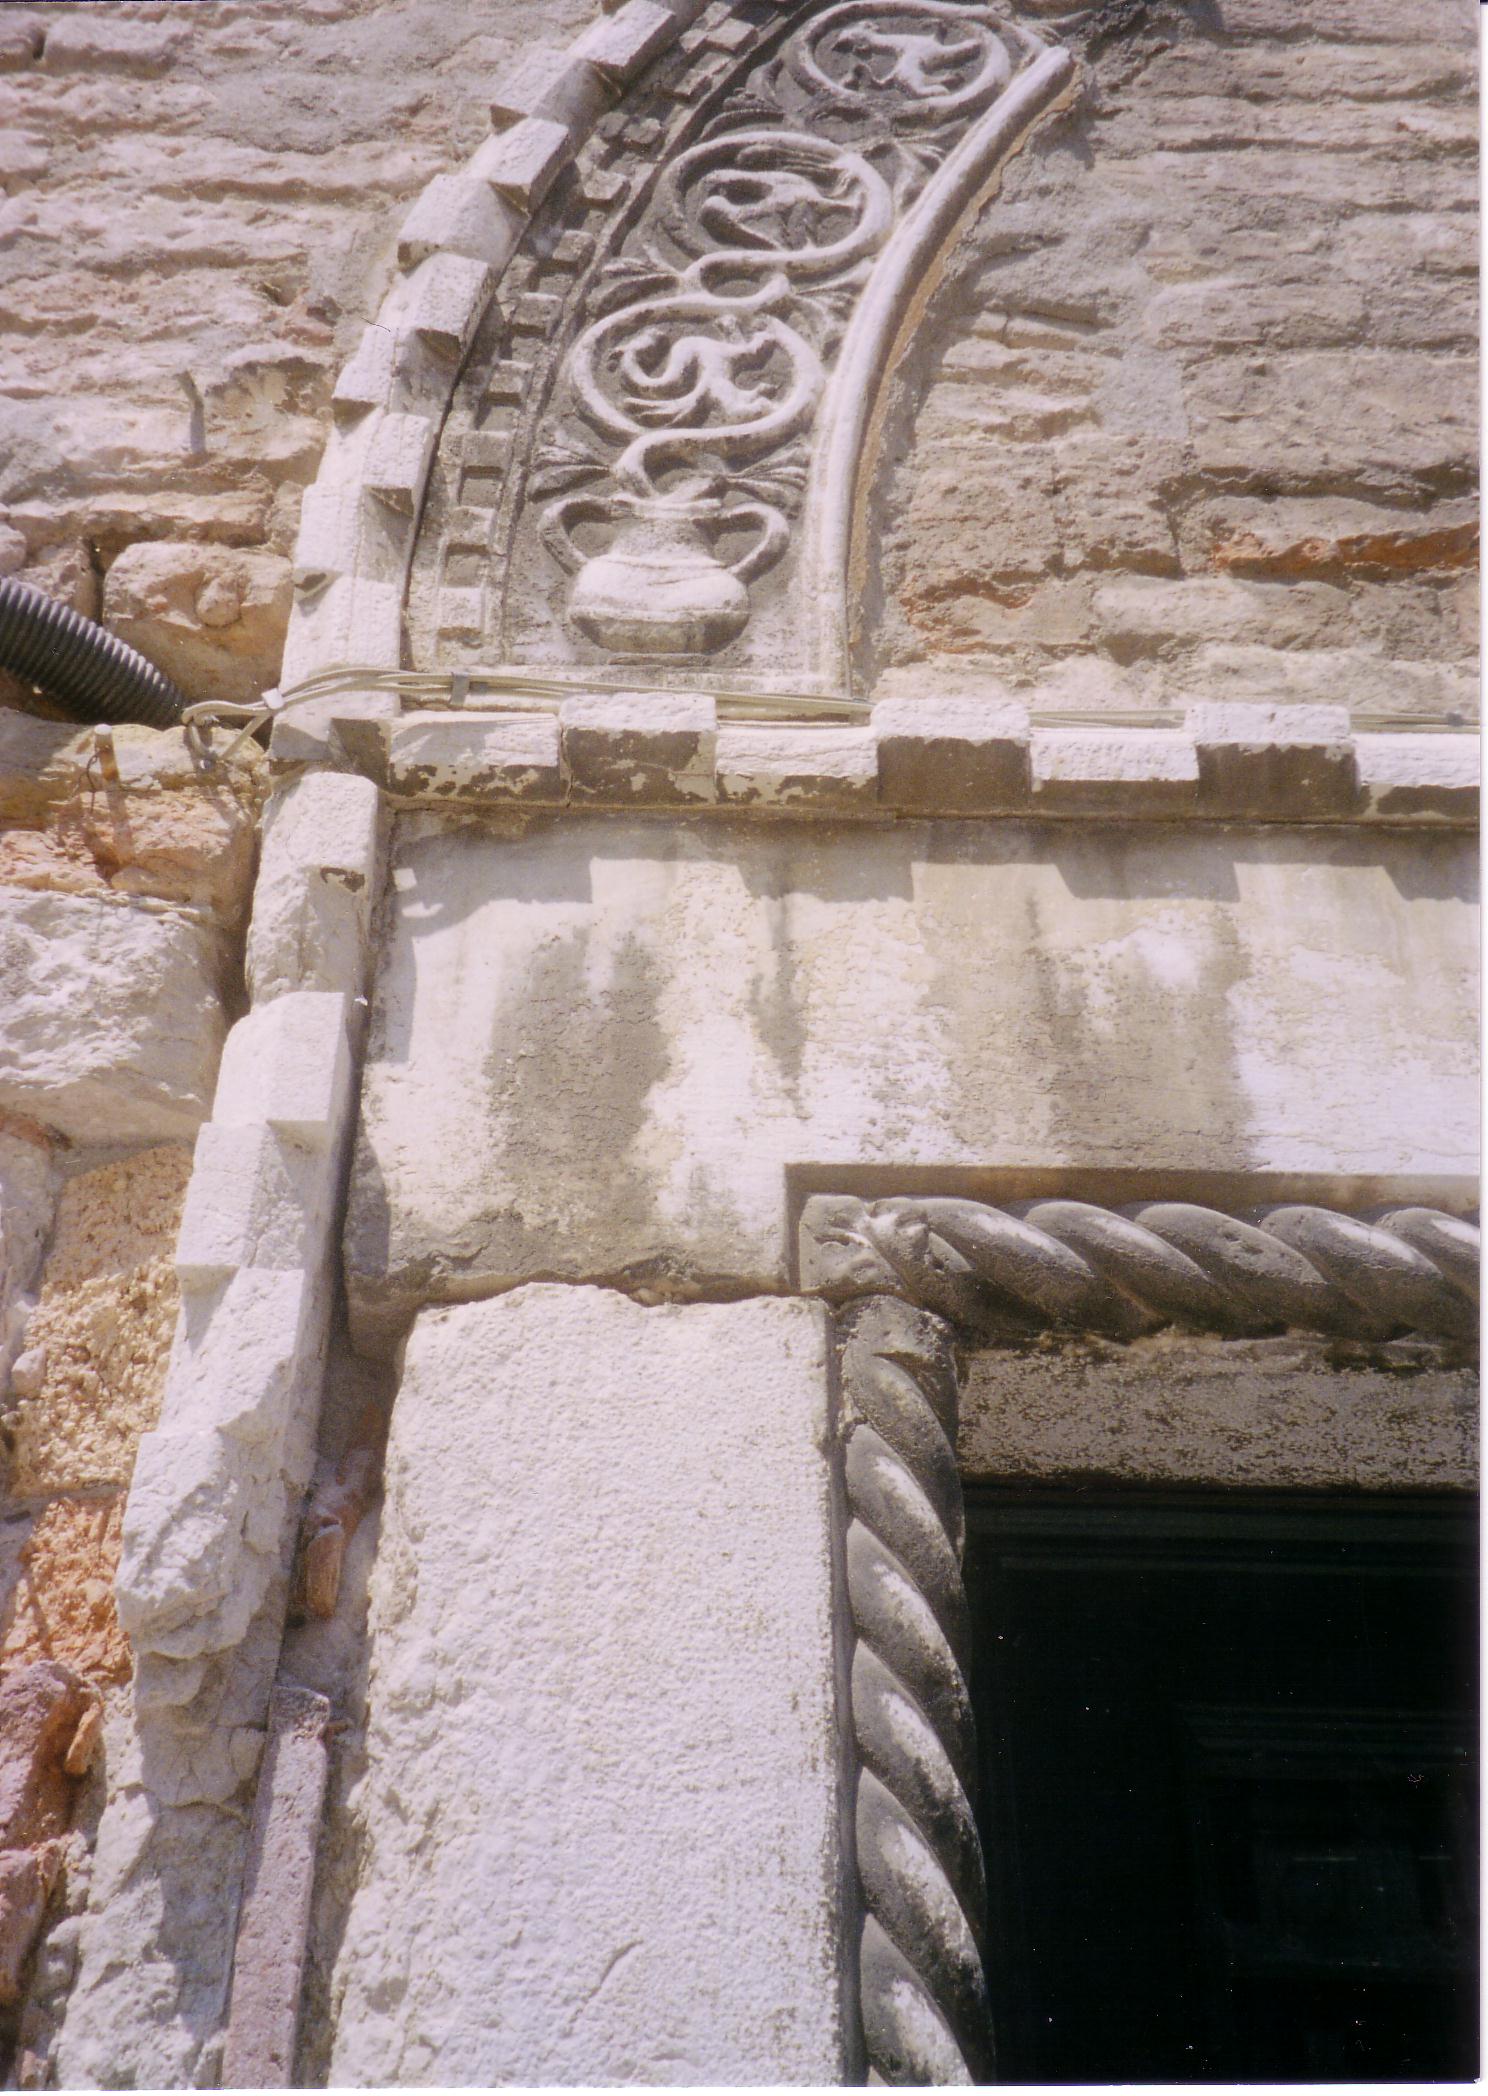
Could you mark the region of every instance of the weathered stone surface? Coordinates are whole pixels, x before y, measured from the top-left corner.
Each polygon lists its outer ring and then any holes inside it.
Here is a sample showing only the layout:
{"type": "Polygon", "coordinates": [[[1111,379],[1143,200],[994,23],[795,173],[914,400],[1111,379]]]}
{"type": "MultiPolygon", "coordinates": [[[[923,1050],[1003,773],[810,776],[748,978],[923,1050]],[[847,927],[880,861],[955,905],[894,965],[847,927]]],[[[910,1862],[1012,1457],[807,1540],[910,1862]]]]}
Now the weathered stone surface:
{"type": "Polygon", "coordinates": [[[1477,1489],[1477,1377],[1470,1368],[1435,1365],[1428,1347],[1341,1348],[1303,1337],[1225,1341],[1166,1333],[1126,1347],[1092,1339],[1033,1354],[993,1350],[972,1354],[962,1392],[960,1458],[964,1473],[977,1478],[1114,1481],[1282,1490],[1477,1489]]]}
{"type": "Polygon", "coordinates": [[[63,1187],[37,1301],[14,1372],[14,1405],[7,1422],[15,1438],[12,1488],[20,1497],[128,1481],[139,1435],[156,1424],[179,1299],[171,1257],[191,1164],[189,1149],[154,1148],[72,1177],[63,1187]]]}
{"type": "Polygon", "coordinates": [[[371,1623],[372,1667],[366,1770],[349,1807],[364,1846],[333,1978],[332,2083],[837,2083],[846,2065],[838,1916],[839,1840],[824,1319],[815,1305],[775,1301],[648,1309],[608,1291],[539,1286],[423,1318],[411,1339],[393,1421],[371,1623]],[[723,1408],[702,1402],[726,1359],[732,1394],[723,1408]]]}
{"type": "Polygon", "coordinates": [[[125,549],[110,567],[104,582],[103,614],[110,628],[166,672],[189,698],[255,702],[276,679],[291,600],[290,564],[279,554],[171,541],[144,541],[125,549]]]}
{"type": "Polygon", "coordinates": [[[12,1362],[21,1348],[43,1245],[51,1227],[57,1187],[55,1145],[44,1130],[34,1124],[0,1116],[0,1410],[12,1362]]]}
{"type": "Polygon", "coordinates": [[[259,1004],[297,990],[362,992],[372,911],[380,877],[383,830],[377,786],[355,775],[320,774],[290,784],[273,798],[264,817],[262,851],[248,940],[246,967],[251,991],[259,1004]]]}
{"type": "MultiPolygon", "coordinates": [[[[240,1803],[229,1810],[202,1804],[168,1810],[139,1783],[137,1770],[118,1787],[100,1824],[88,1904],[78,1935],[78,1974],[55,2055],[59,2084],[72,2087],[148,2086],[177,2089],[194,2085],[204,2049],[219,2029],[231,1954],[232,1916],[221,1887],[238,1882],[247,1816],[240,1803]]],[[[113,1767],[130,1745],[128,1715],[122,1712],[110,1726],[107,1753],[113,1767]]]]}
{"type": "Polygon", "coordinates": [[[0,1668],[50,1659],[69,1666],[89,1681],[102,1685],[128,1680],[132,1659],[114,1605],[113,1585],[120,1549],[122,1493],[81,1496],[61,1495],[0,1525],[0,1668]]]}
{"type": "Polygon", "coordinates": [[[575,801],[707,803],[717,796],[715,769],[718,755],[717,715],[715,701],[704,695],[613,694],[584,695],[565,702],[560,719],[571,793],[575,801]]]}
{"type": "Polygon", "coordinates": [[[885,807],[906,813],[1018,809],[1027,803],[1030,786],[1028,709],[1012,701],[987,701],[953,693],[922,698],[882,698],[873,709],[872,726],[878,749],[881,801],[885,807]]]}
{"type": "Polygon", "coordinates": [[[268,1743],[260,1772],[236,1943],[223,2066],[226,2087],[293,2087],[304,1955],[328,1768],[327,1734],[332,1714],[328,1699],[311,1691],[287,1685],[277,1688],[271,1701],[268,1743]]]}
{"type": "Polygon", "coordinates": [[[0,886],[84,895],[109,893],[150,897],[216,911],[226,927],[236,924],[248,900],[253,854],[253,805],[226,788],[135,794],[99,779],[96,767],[77,796],[49,807],[45,828],[0,830],[0,886]]]}
{"type": "Polygon", "coordinates": [[[454,800],[501,801],[528,799],[555,802],[564,797],[559,720],[545,713],[492,719],[457,713],[421,714],[393,726],[388,734],[386,781],[393,794],[454,800]]]}
{"type": "Polygon", "coordinates": [[[1474,437],[1465,368],[1473,358],[1470,23],[1451,0],[1425,0],[1407,62],[1388,7],[1320,6],[1301,19],[1263,0],[1238,0],[1211,18],[1180,11],[1086,31],[1071,19],[1054,26],[1084,45],[1086,93],[1065,124],[1045,127],[1007,169],[917,342],[881,493],[883,616],[859,637],[867,679],[931,695],[952,666],[975,664],[1037,706],[1163,710],[1212,696],[1248,703],[1328,701],[1379,712],[1438,714],[1475,703],[1474,634],[1456,623],[1450,579],[1475,561],[1474,437]],[[1216,665],[1211,649],[1245,650],[1216,665]]]}
{"type": "Polygon", "coordinates": [[[1277,830],[1254,833],[901,823],[889,828],[696,824],[666,829],[616,817],[459,829],[410,818],[397,853],[394,913],[375,997],[347,1238],[347,1278],[362,1340],[383,1345],[422,1300],[459,1298],[535,1275],[630,1276],[670,1288],[708,1280],[771,1288],[787,1285],[786,1168],[1176,1167],[1428,1178],[1475,1170],[1473,859],[1450,839],[1277,830]]]}
{"type": "Polygon", "coordinates": [[[199,926],[137,905],[58,894],[0,890],[0,1108],[30,1116],[76,1141],[146,1141],[191,1136],[205,1115],[223,1032],[215,940],[199,926]]]}

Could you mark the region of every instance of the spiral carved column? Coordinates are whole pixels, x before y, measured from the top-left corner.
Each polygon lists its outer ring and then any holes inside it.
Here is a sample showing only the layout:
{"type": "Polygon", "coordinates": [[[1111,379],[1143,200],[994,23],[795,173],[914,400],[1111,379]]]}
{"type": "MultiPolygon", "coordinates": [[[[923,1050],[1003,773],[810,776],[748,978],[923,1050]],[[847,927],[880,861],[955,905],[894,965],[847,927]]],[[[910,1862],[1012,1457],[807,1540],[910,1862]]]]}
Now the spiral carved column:
{"type": "Polygon", "coordinates": [[[870,2083],[964,2085],[990,2077],[991,2051],[983,1960],[985,1874],[970,1798],[974,1777],[974,1727],[966,1680],[970,1631],[961,1571],[965,1519],[955,1451],[958,1393],[953,1330],[942,1318],[884,1293],[855,1303],[842,1313],[840,1448],[847,1514],[846,1575],[852,1629],[851,1704],[858,1763],[854,1826],[863,1912],[859,1950],[862,2013],[870,2083]]]}

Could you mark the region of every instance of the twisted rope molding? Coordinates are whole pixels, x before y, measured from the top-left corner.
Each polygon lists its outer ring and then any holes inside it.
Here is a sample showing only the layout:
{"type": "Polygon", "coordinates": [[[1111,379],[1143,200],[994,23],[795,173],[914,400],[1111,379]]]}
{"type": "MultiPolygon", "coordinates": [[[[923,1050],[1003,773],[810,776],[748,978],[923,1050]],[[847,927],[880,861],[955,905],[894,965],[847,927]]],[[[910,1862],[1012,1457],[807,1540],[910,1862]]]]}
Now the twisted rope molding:
{"type": "Polygon", "coordinates": [[[1477,1337],[1480,1234],[1477,1225],[1436,1209],[1401,1206],[1367,1221],[1322,1207],[1294,1204],[1258,1209],[1250,1221],[1186,1202],[1155,1202],[1118,1210],[1057,1198],[1001,1207],[952,1198],[897,1198],[874,1202],[827,1194],[806,1200],[800,1234],[802,1287],[836,1299],[879,1292],[905,1297],[975,1333],[1055,1327],[1132,1338],[1171,1323],[1240,1337],[1288,1328],[1380,1341],[1407,1331],[1467,1342],[1477,1337]]]}
{"type": "Polygon", "coordinates": [[[1369,1220],[1298,1203],[1257,1210],[1249,1221],[1186,1202],[1148,1203],[1120,1211],[1068,1199],[999,1207],[959,1199],[814,1196],[801,1219],[801,1285],[840,1301],[841,1399],[837,1440],[846,1508],[846,1588],[852,1628],[851,1709],[857,1764],[855,1840],[863,1915],[858,1947],[861,2012],[870,2083],[967,2085],[991,2076],[992,2051],[984,1970],[985,1870],[971,1802],[976,1741],[968,1689],[969,1627],[961,1572],[965,1519],[956,1455],[958,1396],[955,1337],[1053,1326],[1130,1338],[1171,1323],[1240,1336],[1286,1327],[1381,1340],[1407,1330],[1462,1342],[1477,1334],[1479,1229],[1440,1210],[1401,1206],[1369,1220]]]}
{"type": "Polygon", "coordinates": [[[970,1801],[976,1743],[966,1677],[970,1630],[961,1571],[965,1518],[955,1451],[958,1393],[953,1330],[944,1320],[892,1296],[874,1295],[842,1315],[840,1450],[847,1506],[846,1577],[852,1624],[851,1709],[858,1764],[854,1835],[863,1912],[859,1942],[860,2002],[870,2084],[965,2085],[988,2079],[992,2071],[982,1947],[986,1892],[980,1843],[970,1801]]]}

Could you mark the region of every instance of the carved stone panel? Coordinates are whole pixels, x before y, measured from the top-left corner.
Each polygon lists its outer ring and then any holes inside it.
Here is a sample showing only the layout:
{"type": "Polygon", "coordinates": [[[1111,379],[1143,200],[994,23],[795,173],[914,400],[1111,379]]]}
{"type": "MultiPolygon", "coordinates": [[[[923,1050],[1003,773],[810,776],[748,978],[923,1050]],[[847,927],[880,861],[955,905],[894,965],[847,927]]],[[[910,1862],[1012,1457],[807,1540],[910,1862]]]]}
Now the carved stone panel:
{"type": "Polygon", "coordinates": [[[695,682],[703,674],[827,689],[842,682],[841,650],[823,637],[820,597],[843,560],[831,513],[850,501],[857,456],[831,464],[835,379],[851,367],[850,425],[887,357],[904,292],[938,238],[934,195],[971,187],[1070,70],[1066,57],[977,0],[843,0],[822,10],[737,10],[724,67],[704,17],[595,138],[534,223],[526,255],[508,271],[445,435],[414,593],[425,653],[441,661],[645,665],[645,681],[695,682]]]}

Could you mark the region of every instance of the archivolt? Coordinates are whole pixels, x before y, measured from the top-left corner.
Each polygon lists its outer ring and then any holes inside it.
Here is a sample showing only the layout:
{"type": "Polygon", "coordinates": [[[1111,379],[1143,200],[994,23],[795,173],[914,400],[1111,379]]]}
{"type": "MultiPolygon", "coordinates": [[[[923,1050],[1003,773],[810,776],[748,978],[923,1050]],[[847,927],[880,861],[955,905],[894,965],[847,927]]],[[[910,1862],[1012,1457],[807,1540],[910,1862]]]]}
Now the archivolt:
{"type": "Polygon", "coordinates": [[[594,679],[839,696],[847,694],[847,575],[879,388],[960,225],[988,190],[1006,153],[1073,78],[1071,57],[982,0],[840,0],[826,8],[745,0],[629,0],[566,50],[530,60],[493,106],[498,129],[458,172],[433,178],[398,235],[399,276],[335,387],[333,432],[303,513],[284,686],[344,665],[383,672],[404,667],[405,625],[419,671],[526,668],[594,679]]]}

